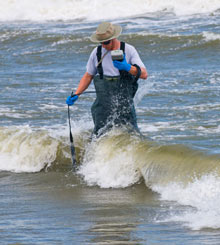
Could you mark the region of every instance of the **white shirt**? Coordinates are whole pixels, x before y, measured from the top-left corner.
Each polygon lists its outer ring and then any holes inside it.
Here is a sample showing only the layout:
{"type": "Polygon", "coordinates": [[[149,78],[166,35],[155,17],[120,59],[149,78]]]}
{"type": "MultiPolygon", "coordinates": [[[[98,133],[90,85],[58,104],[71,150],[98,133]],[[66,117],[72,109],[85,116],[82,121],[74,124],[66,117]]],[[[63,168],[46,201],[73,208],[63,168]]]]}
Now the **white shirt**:
{"type": "MultiPolygon", "coordinates": [[[[102,47],[102,58],[104,54],[105,55],[104,60],[103,58],[102,63],[103,71],[104,75],[111,76],[119,76],[120,74],[118,69],[114,67],[111,56],[111,52],[102,47]],[[107,52],[108,52],[106,55],[105,54],[107,52]]],[[[125,52],[127,64],[128,63],[132,65],[136,64],[141,67],[144,68],[145,68],[145,66],[141,60],[135,48],[131,45],[126,43],[125,46],[125,52]]],[[[98,63],[97,56],[97,46],[92,52],[87,63],[87,71],[90,75],[94,75],[93,76],[97,74],[97,67],[98,63]]]]}

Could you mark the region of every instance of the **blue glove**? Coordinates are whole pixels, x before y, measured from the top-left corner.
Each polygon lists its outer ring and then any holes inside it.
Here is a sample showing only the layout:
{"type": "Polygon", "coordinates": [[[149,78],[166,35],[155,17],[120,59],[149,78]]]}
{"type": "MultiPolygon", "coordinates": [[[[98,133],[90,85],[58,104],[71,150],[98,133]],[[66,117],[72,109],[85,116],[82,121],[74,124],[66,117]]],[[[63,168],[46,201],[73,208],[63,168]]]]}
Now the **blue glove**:
{"type": "Polygon", "coordinates": [[[66,104],[70,106],[73,105],[78,98],[78,95],[74,94],[72,95],[67,97],[66,102],[66,104]]]}
{"type": "Polygon", "coordinates": [[[124,54],[124,59],[121,61],[113,60],[113,64],[116,68],[120,70],[124,70],[128,72],[130,71],[131,67],[131,65],[127,63],[125,56],[124,54]]]}

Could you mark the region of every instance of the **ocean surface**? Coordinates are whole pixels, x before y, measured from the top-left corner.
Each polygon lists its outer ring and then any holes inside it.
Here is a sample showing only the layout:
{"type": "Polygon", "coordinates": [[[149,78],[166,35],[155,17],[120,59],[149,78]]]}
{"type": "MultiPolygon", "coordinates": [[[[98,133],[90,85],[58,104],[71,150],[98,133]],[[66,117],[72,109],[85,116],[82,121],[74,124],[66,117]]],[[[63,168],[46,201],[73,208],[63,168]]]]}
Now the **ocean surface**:
{"type": "MultiPolygon", "coordinates": [[[[0,244],[17,244],[21,245],[40,244],[115,244],[216,245],[220,244],[220,68],[220,0],[137,0],[133,1],[99,0],[29,0],[0,0],[0,244]],[[88,39],[100,22],[105,20],[121,25],[124,30],[119,39],[135,46],[150,75],[147,80],[139,80],[139,89],[135,97],[135,103],[139,128],[144,137],[129,133],[122,129],[115,129],[104,136],[94,141],[90,141],[93,125],[90,108],[95,99],[95,93],[83,94],[71,109],[71,123],[78,166],[76,171],[72,171],[67,113],[66,97],[76,88],[81,77],[84,73],[88,58],[95,45],[88,39]]],[[[95,91],[92,83],[88,91],[95,91]]]]}

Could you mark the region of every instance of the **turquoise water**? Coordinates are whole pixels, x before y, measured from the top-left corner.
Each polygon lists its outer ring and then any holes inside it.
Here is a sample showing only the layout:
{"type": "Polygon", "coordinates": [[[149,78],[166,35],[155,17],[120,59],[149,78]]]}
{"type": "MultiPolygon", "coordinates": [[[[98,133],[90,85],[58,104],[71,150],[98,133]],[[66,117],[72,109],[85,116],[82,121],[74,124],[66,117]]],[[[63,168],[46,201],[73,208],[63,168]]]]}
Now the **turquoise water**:
{"type": "MultiPolygon", "coordinates": [[[[89,41],[89,37],[105,13],[98,19],[84,18],[62,19],[61,10],[57,19],[49,12],[33,12],[32,17],[23,13],[24,18],[10,19],[5,13],[1,16],[0,29],[0,180],[0,237],[3,244],[219,244],[220,212],[219,206],[220,182],[220,100],[220,74],[219,69],[220,31],[219,10],[202,13],[194,12],[190,15],[180,14],[181,7],[162,11],[136,12],[135,16],[123,14],[122,18],[105,16],[124,28],[120,40],[128,42],[136,47],[149,73],[148,80],[139,80],[139,89],[135,99],[139,127],[145,138],[115,130],[105,137],[91,144],[89,140],[93,127],[90,109],[96,94],[84,94],[71,109],[72,129],[79,167],[75,174],[72,170],[69,146],[69,129],[67,121],[67,107],[65,103],[66,98],[77,85],[85,69],[88,57],[95,45],[89,41]],[[38,19],[37,13],[41,13],[42,21],[38,19]]],[[[95,91],[92,84],[88,91],[95,91]]]]}

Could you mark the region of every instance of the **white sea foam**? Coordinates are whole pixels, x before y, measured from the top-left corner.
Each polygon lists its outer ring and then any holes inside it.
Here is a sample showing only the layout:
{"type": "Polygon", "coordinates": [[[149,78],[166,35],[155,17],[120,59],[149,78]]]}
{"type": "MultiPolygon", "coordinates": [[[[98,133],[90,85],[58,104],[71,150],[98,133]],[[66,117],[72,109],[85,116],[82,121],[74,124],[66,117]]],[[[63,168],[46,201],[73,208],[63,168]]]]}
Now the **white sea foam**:
{"type": "Polygon", "coordinates": [[[56,159],[57,148],[59,143],[58,141],[49,137],[48,134],[42,131],[36,132],[32,130],[29,126],[22,126],[24,127],[12,128],[4,128],[0,129],[0,171],[26,172],[38,172],[51,163],[56,159]]]}
{"type": "Polygon", "coordinates": [[[139,83],[139,89],[138,89],[136,94],[134,98],[134,102],[135,106],[137,106],[141,100],[142,100],[144,96],[148,94],[153,85],[151,84],[153,83],[148,82],[150,83],[146,83],[144,80],[140,80],[139,83]]]}
{"type": "Polygon", "coordinates": [[[178,127],[178,130],[181,126],[177,124],[172,125],[171,123],[167,122],[158,122],[154,123],[150,124],[150,123],[147,124],[143,123],[145,124],[140,124],[141,133],[142,132],[156,132],[160,131],[174,128],[177,129],[178,127]]]}
{"type": "Polygon", "coordinates": [[[0,18],[1,21],[16,20],[32,20],[36,21],[55,20],[83,19],[88,20],[115,19],[132,16],[143,15],[150,12],[167,11],[172,12],[178,15],[186,15],[200,13],[207,13],[212,12],[220,8],[220,4],[219,0],[146,0],[126,1],[110,0],[106,1],[96,0],[91,1],[89,0],[55,0],[57,1],[49,0],[20,0],[12,1],[10,0],[0,1],[0,7],[1,11],[0,18]]]}
{"type": "MultiPolygon", "coordinates": [[[[73,42],[73,40],[69,39],[66,39],[62,40],[52,43],[51,47],[52,45],[52,47],[65,44],[73,42]]],[[[78,39],[81,40],[78,42],[82,42],[82,39],[78,39]]]]}
{"type": "Polygon", "coordinates": [[[28,113],[24,114],[23,112],[19,113],[19,112],[13,109],[5,108],[0,108],[0,117],[16,118],[18,119],[19,118],[30,118],[33,116],[26,114],[28,113]]]}
{"type": "Polygon", "coordinates": [[[78,173],[81,174],[88,185],[97,185],[103,188],[120,188],[127,187],[137,182],[140,178],[140,173],[137,169],[134,158],[135,155],[134,150],[135,149],[132,144],[128,143],[122,145],[120,144],[121,140],[118,141],[112,140],[116,135],[117,138],[117,130],[114,130],[113,134],[113,138],[111,137],[102,139],[97,142],[93,142],[89,147],[86,152],[83,162],[78,173]]]}
{"type": "Polygon", "coordinates": [[[191,184],[186,185],[179,183],[170,183],[165,186],[157,185],[156,183],[153,187],[153,190],[161,194],[161,199],[164,200],[175,201],[182,205],[187,206],[191,206],[192,208],[185,209],[185,211],[180,214],[176,214],[173,210],[164,221],[183,222],[185,225],[194,230],[198,230],[204,228],[214,228],[212,229],[220,228],[220,205],[219,207],[220,199],[220,178],[214,174],[210,174],[201,177],[200,179],[196,179],[191,184]]]}
{"type": "Polygon", "coordinates": [[[203,35],[206,41],[213,41],[220,40],[220,34],[216,33],[208,32],[203,32],[203,35]]]}

